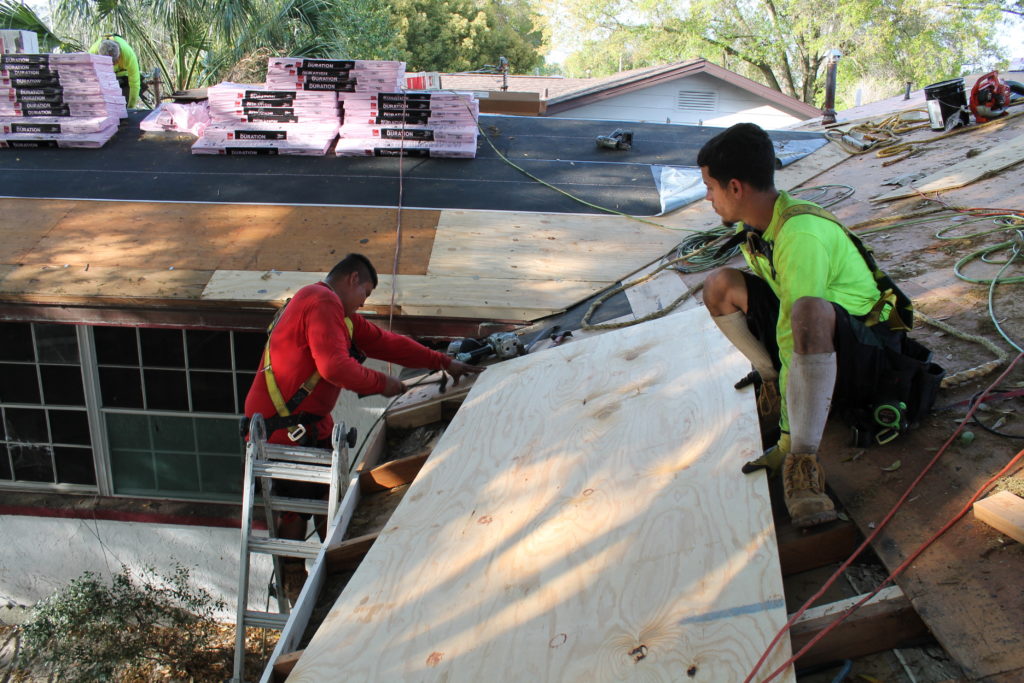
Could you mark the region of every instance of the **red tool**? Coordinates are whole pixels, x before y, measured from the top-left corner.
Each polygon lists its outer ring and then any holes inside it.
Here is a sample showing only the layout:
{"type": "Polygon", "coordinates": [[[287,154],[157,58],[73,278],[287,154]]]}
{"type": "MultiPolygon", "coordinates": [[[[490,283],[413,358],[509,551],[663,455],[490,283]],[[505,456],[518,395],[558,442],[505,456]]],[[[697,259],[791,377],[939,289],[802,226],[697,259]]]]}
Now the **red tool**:
{"type": "Polygon", "coordinates": [[[971,92],[969,104],[970,109],[978,123],[984,123],[988,121],[1006,115],[1006,107],[1010,104],[1011,88],[1006,82],[999,78],[998,71],[993,71],[980,77],[975,84],[971,92]]]}

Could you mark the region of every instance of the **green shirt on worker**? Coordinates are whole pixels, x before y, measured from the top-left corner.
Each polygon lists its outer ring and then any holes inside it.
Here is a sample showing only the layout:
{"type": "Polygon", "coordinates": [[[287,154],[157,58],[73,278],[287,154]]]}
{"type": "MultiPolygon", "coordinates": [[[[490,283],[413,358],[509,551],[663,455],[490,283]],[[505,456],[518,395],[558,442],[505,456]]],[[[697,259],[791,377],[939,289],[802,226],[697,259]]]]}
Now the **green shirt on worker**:
{"type": "Polygon", "coordinates": [[[103,40],[113,40],[120,48],[120,57],[113,65],[116,77],[128,77],[129,92],[126,98],[126,106],[133,109],[136,105],[140,90],[140,73],[138,60],[134,51],[125,39],[116,35],[106,35],[91,46],[89,52],[93,54],[99,54],[99,49],[103,40]]]}
{"type": "Polygon", "coordinates": [[[779,381],[781,404],[780,428],[788,432],[788,413],[786,405],[786,385],[793,352],[791,313],[793,302],[802,297],[816,297],[838,304],[853,316],[865,316],[878,300],[880,293],[867,263],[843,228],[831,220],[809,214],[798,214],[783,223],[782,215],[790,206],[812,203],[794,198],[781,190],[774,206],[773,218],[760,237],[769,245],[772,256],[752,252],[745,243],[741,250],[752,272],[766,281],[779,300],[779,314],[776,332],[781,366],[779,381]]]}

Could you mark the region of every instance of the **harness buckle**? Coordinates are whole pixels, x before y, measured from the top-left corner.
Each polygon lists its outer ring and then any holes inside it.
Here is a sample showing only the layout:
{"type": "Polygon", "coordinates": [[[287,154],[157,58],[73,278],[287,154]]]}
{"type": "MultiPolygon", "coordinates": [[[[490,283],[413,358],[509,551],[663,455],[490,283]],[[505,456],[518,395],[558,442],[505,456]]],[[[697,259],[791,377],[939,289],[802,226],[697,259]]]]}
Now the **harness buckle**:
{"type": "Polygon", "coordinates": [[[287,430],[288,438],[293,442],[298,442],[303,439],[306,434],[306,425],[301,423],[287,430]]]}

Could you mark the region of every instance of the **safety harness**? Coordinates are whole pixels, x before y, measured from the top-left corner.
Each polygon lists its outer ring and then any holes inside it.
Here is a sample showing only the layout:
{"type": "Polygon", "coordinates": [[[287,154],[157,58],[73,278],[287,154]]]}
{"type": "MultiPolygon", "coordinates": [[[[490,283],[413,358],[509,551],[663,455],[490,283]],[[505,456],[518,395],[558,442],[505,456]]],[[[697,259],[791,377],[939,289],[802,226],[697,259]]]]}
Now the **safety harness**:
{"type": "MultiPolygon", "coordinates": [[[[315,442],[316,435],[313,429],[325,416],[302,412],[294,412],[313,391],[321,379],[319,371],[315,370],[302,384],[290,398],[286,400],[277,383],[272,366],[270,349],[272,332],[291,299],[288,299],[275,315],[267,329],[268,337],[262,358],[262,368],[269,396],[277,412],[276,416],[264,419],[268,435],[279,429],[287,429],[289,439],[293,442],[305,445],[315,442]]],[[[366,358],[351,340],[351,353],[361,364],[366,358]]],[[[350,318],[346,316],[344,321],[350,340],[353,339],[354,327],[350,318]]],[[[244,438],[248,428],[247,422],[243,419],[242,431],[244,438]]]]}

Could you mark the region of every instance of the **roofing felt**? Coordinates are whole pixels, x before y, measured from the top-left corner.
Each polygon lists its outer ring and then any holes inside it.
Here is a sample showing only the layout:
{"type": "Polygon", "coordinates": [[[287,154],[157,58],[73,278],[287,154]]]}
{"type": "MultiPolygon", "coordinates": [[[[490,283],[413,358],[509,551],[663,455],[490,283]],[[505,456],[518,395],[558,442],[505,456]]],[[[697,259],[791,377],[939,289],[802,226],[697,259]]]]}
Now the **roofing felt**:
{"type": "MultiPolygon", "coordinates": [[[[534,181],[502,160],[481,136],[476,160],[406,158],[384,158],[191,156],[192,136],[140,134],[136,128],[144,113],[134,111],[109,144],[99,150],[25,149],[0,152],[0,184],[3,196],[32,198],[314,205],[395,206],[401,188],[404,207],[578,213],[598,212],[534,181]]],[[[635,215],[655,215],[661,207],[650,165],[695,166],[698,149],[721,129],[699,126],[485,115],[479,119],[483,131],[503,154],[527,171],[590,202],[635,215]],[[631,151],[615,151],[595,146],[595,136],[608,134],[617,128],[629,128],[635,133],[631,151]]],[[[821,139],[821,133],[772,131],[773,140],[821,139]]]]}

